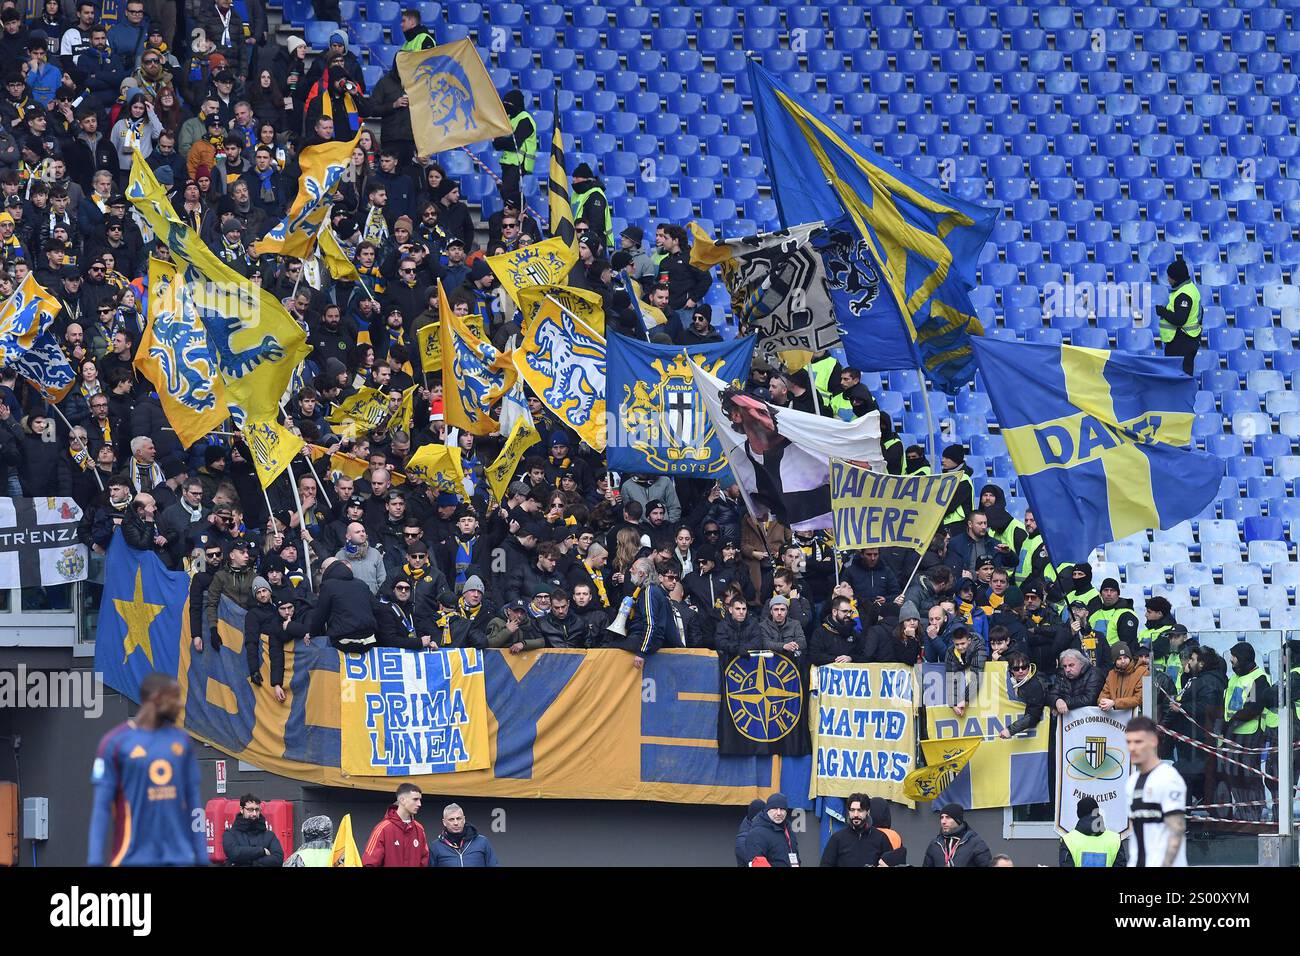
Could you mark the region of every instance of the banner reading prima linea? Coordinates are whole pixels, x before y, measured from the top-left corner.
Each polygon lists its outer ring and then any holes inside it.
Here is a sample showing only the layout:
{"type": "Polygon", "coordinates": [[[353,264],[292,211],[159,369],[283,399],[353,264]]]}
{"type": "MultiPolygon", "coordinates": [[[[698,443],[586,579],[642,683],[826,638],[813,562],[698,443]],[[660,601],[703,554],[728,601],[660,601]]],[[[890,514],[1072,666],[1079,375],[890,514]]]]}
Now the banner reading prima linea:
{"type": "Polygon", "coordinates": [[[407,776],[483,769],[489,765],[486,694],[482,653],[475,649],[444,650],[414,653],[397,648],[375,648],[361,656],[343,655],[341,661],[341,768],[345,773],[360,776],[407,776]]]}
{"type": "Polygon", "coordinates": [[[914,670],[910,667],[876,664],[823,665],[816,670],[816,719],[813,738],[814,761],[811,796],[848,796],[859,791],[910,806],[914,803],[904,795],[904,780],[915,765],[916,710],[914,670]]]}
{"type": "Polygon", "coordinates": [[[879,474],[838,459],[831,459],[831,492],[836,546],[842,549],[857,549],[887,547],[906,547],[920,554],[926,551],[961,480],[959,473],[932,476],[879,474]]]}

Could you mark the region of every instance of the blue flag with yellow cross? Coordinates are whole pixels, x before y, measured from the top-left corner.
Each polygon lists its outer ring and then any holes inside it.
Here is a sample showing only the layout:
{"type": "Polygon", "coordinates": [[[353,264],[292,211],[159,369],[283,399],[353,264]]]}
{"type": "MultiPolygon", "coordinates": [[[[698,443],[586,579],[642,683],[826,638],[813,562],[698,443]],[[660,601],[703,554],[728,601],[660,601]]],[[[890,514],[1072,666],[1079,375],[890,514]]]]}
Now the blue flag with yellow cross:
{"type": "Polygon", "coordinates": [[[1149,528],[1165,529],[1197,515],[1216,498],[1222,472],[1218,458],[1190,447],[1197,383],[1181,372],[1181,360],[1082,347],[1016,343],[981,338],[972,341],[979,368],[1021,486],[1032,508],[1053,561],[1084,561],[1093,548],[1149,528]]]}

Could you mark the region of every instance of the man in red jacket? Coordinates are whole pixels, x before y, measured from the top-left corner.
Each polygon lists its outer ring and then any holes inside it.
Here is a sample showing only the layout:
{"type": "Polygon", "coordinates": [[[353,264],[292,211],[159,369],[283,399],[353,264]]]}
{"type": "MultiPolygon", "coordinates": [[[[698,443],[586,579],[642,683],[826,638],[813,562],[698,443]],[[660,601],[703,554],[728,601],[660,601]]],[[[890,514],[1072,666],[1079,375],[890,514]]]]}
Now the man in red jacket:
{"type": "Polygon", "coordinates": [[[367,867],[426,867],[430,858],[424,827],[414,819],[421,807],[422,791],[412,783],[403,783],[396,789],[396,801],[388,810],[384,818],[373,830],[363,855],[363,865],[367,867]]]}

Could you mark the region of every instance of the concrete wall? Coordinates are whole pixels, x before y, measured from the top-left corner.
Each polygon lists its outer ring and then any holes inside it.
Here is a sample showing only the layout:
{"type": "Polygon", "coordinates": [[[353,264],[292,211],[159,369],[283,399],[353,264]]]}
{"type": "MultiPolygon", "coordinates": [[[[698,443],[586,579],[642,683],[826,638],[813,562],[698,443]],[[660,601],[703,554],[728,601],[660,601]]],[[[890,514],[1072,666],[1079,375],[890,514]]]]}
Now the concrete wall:
{"type": "MultiPolygon", "coordinates": [[[[452,793],[425,795],[422,822],[433,832],[438,828],[443,804],[454,800],[463,806],[470,821],[490,838],[505,865],[670,866],[734,866],[734,839],[742,808],[611,801],[464,799],[452,793]]],[[[0,779],[15,780],[16,770],[10,736],[21,734],[20,766],[23,795],[49,797],[50,840],[37,848],[42,865],[84,865],[91,804],[90,770],[98,740],[106,731],[129,716],[130,702],[112,693],[104,699],[104,713],[96,720],[85,719],[79,710],[0,711],[0,779]]],[[[286,799],[295,802],[295,828],[310,815],[326,813],[336,822],[349,811],[361,845],[392,799],[381,793],[309,786],[260,771],[239,771],[237,761],[205,746],[200,746],[204,801],[216,796],[216,759],[226,759],[229,798],[251,791],[264,799],[286,799]]],[[[996,852],[1009,852],[1020,865],[1055,864],[1055,841],[1020,840],[1009,846],[1002,838],[1002,810],[972,812],[967,819],[996,852]]],[[[918,865],[937,828],[933,812],[894,809],[894,823],[909,849],[909,860],[918,865]]],[[[809,815],[799,841],[802,858],[812,866],[819,858],[817,820],[809,815]]],[[[21,865],[31,865],[31,842],[22,840],[21,865]]]]}

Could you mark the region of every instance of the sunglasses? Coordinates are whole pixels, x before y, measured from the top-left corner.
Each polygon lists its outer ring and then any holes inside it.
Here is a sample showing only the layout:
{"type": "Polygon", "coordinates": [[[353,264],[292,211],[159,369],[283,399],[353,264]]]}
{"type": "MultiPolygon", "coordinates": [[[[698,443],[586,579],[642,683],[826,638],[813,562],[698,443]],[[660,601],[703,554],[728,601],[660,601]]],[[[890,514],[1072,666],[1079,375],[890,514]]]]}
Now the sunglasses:
{"type": "Polygon", "coordinates": [[[1011,672],[1019,672],[1026,671],[1030,668],[1026,665],[1017,665],[1010,668],[1011,672]]]}
{"type": "Polygon", "coordinates": [[[404,585],[400,584],[398,585],[394,585],[393,590],[396,591],[409,591],[410,589],[409,585],[404,585]]]}

